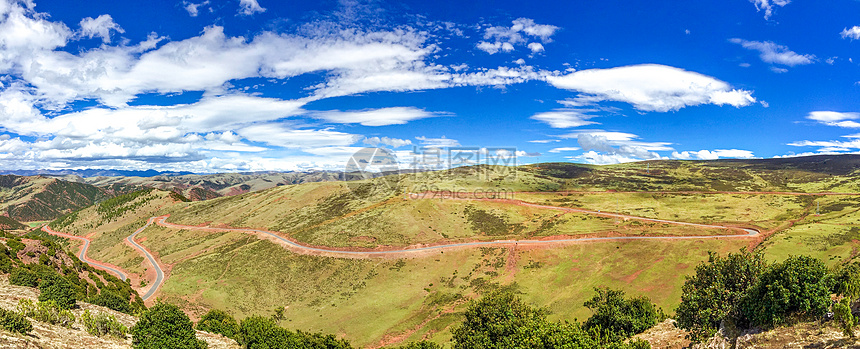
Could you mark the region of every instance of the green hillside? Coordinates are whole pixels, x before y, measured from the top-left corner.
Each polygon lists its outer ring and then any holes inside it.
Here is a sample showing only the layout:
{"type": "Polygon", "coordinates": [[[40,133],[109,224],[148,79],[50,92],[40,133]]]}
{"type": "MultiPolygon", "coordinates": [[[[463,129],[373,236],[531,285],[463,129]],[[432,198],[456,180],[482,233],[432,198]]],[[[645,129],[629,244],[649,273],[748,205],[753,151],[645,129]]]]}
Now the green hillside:
{"type": "Polygon", "coordinates": [[[628,236],[676,237],[727,234],[727,230],[659,223],[533,206],[528,204],[575,208],[673,221],[757,228],[764,234],[757,238],[721,239],[599,241],[535,246],[460,248],[389,258],[339,258],[293,253],[278,241],[267,236],[238,232],[149,227],[137,239],[157,256],[168,276],[157,297],[185,308],[195,319],[211,309],[224,309],[238,318],[270,314],[275,307],[286,307],[281,326],[295,330],[331,333],[364,347],[423,339],[441,343],[451,337],[451,326],[460,321],[467,302],[500,287],[517,288],[529,303],[549,308],[552,320],[586,319],[591,313],[581,304],[593,295],[593,287],[608,286],[633,296],[646,295],[671,315],[678,304],[685,275],[692,274],[696,265],[708,259],[708,250],[724,254],[744,247],[760,249],[769,261],[780,261],[793,254],[811,254],[835,266],[853,259],[860,248],[860,195],[799,195],[781,192],[859,192],[855,156],[787,160],[711,161],[660,161],[609,166],[542,164],[515,168],[469,167],[434,173],[406,174],[355,182],[318,182],[284,186],[190,203],[169,192],[153,190],[117,197],[56,220],[51,225],[61,231],[92,237],[91,256],[143,276],[147,263],[122,240],[153,216],[170,214],[169,222],[194,226],[255,228],[269,230],[307,245],[354,249],[394,249],[420,245],[493,240],[628,236]],[[468,195],[459,199],[414,194],[442,190],[478,190],[502,193],[507,200],[476,200],[468,195]],[[382,184],[397,183],[393,190],[382,184]]]}

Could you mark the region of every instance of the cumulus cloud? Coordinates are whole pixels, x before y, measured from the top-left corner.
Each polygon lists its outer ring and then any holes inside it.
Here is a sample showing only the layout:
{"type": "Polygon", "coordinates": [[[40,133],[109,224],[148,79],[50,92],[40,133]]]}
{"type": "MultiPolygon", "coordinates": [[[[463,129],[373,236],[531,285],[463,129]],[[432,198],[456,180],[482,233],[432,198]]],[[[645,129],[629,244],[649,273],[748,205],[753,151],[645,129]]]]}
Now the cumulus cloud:
{"type": "Polygon", "coordinates": [[[530,43],[526,46],[533,52],[531,53],[537,53],[542,52],[545,50],[543,45],[540,43],[533,42],[535,43],[530,43]]]}
{"type": "Polygon", "coordinates": [[[805,65],[814,63],[816,59],[815,55],[807,54],[799,54],[791,50],[787,47],[770,41],[761,42],[757,41],[750,41],[737,38],[731,38],[730,42],[741,45],[744,49],[758,51],[760,59],[766,63],[783,65],[788,66],[805,65]]]}
{"type": "Polygon", "coordinates": [[[825,125],[847,128],[860,128],[860,123],[852,120],[860,120],[860,113],[852,112],[817,111],[812,111],[806,118],[810,120],[813,120],[825,125]]]}
{"type": "Polygon", "coordinates": [[[764,18],[768,19],[772,16],[776,6],[783,7],[790,3],[792,0],[749,0],[754,4],[758,12],[764,11],[764,18]]]}
{"type": "Polygon", "coordinates": [[[593,124],[597,122],[587,120],[594,117],[593,115],[589,115],[579,110],[569,109],[562,109],[553,111],[540,113],[534,115],[530,118],[536,120],[546,123],[553,128],[567,128],[576,127],[593,124]]]}
{"type": "Polygon", "coordinates": [[[111,31],[115,31],[119,33],[124,33],[124,30],[116,23],[115,23],[110,15],[104,14],[106,15],[101,15],[94,19],[90,17],[84,18],[80,23],[81,31],[81,35],[88,38],[101,37],[104,43],[111,43],[110,35],[111,31]]]}
{"type": "Polygon", "coordinates": [[[246,16],[255,14],[256,13],[261,13],[266,11],[266,9],[260,6],[257,0],[240,0],[240,9],[239,13],[246,16]]]}
{"type": "Polygon", "coordinates": [[[684,151],[682,152],[672,152],[672,158],[686,160],[690,159],[711,160],[722,158],[738,158],[747,159],[754,158],[753,152],[745,150],[731,149],[718,149],[716,150],[684,151]]]}
{"type": "Polygon", "coordinates": [[[536,42],[528,42],[532,39],[536,39],[544,43],[551,43],[551,37],[560,28],[552,25],[536,24],[533,19],[523,18],[518,18],[512,22],[511,27],[501,26],[493,26],[486,28],[484,35],[484,41],[479,42],[476,47],[490,54],[494,54],[501,51],[510,52],[514,50],[516,45],[525,45],[534,53],[540,52],[544,50],[543,44],[536,42]]]}
{"type": "Polygon", "coordinates": [[[604,101],[614,101],[630,103],[637,109],[645,111],[657,111],[662,112],[678,110],[685,107],[704,104],[727,105],[738,107],[748,106],[756,101],[750,91],[734,89],[728,84],[712,77],[674,67],[652,64],[645,64],[603,69],[593,69],[578,71],[562,76],[549,76],[545,79],[555,87],[576,91],[582,94],[576,99],[583,104],[604,101]]]}
{"type": "Polygon", "coordinates": [[[860,39],[860,26],[854,26],[851,28],[844,28],[844,29],[840,34],[843,39],[848,38],[853,39],[851,40],[856,40],[860,39]]]}

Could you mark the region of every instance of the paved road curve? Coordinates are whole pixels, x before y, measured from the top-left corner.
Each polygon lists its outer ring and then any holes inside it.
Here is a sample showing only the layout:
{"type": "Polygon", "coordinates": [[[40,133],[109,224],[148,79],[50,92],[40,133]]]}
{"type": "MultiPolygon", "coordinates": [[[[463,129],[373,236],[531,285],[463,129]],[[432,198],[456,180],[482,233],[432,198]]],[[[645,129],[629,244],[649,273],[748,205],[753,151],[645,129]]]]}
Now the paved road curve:
{"type": "Polygon", "coordinates": [[[125,281],[127,278],[126,274],[117,269],[100,263],[90,259],[86,255],[90,242],[90,240],[84,237],[53,231],[48,225],[43,225],[42,230],[52,235],[83,241],[80,253],[78,257],[80,260],[96,268],[109,271],[117,275],[121,280],[125,281]]]}
{"type": "Polygon", "coordinates": [[[144,247],[135,242],[135,237],[155,221],[156,217],[151,217],[144,226],[138,229],[133,233],[127,237],[127,241],[144,254],[156,272],[156,279],[146,294],[142,295],[141,299],[145,301],[152,297],[163,282],[164,278],[164,273],[155,259],[144,247]]]}

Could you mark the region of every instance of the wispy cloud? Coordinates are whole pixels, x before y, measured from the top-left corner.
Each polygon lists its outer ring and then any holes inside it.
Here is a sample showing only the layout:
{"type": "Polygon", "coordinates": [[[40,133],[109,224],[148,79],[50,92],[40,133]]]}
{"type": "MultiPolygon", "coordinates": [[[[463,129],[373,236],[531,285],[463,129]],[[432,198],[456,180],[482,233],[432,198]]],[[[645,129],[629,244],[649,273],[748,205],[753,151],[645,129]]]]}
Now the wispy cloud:
{"type": "Polygon", "coordinates": [[[744,49],[758,51],[760,59],[765,63],[789,66],[806,65],[814,63],[816,59],[815,55],[807,54],[799,54],[791,50],[787,47],[770,41],[752,41],[736,38],[731,38],[730,42],[741,45],[744,49]]]}

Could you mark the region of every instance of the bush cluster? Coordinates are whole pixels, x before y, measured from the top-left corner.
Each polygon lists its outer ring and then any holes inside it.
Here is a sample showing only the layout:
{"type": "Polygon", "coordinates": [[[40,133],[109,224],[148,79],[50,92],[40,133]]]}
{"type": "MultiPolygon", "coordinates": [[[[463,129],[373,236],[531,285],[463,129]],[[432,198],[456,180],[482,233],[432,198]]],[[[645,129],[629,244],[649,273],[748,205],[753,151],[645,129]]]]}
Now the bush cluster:
{"type": "Polygon", "coordinates": [[[0,308],[0,327],[6,330],[23,334],[29,333],[33,328],[32,323],[22,314],[14,311],[10,311],[2,308],[0,308]]]}
{"type": "Polygon", "coordinates": [[[62,308],[53,300],[41,301],[34,304],[30,299],[20,299],[18,306],[18,312],[23,315],[34,319],[35,320],[51,324],[58,324],[64,327],[70,327],[74,324],[76,317],[70,310],[62,308]]]}
{"type": "Polygon", "coordinates": [[[132,344],[135,349],[158,349],[162,348],[185,349],[199,349],[206,348],[206,343],[196,338],[192,323],[186,314],[175,305],[163,303],[159,303],[144,312],[140,317],[138,322],[130,329],[133,339],[132,344]]]}
{"type": "Polygon", "coordinates": [[[86,331],[92,335],[99,336],[109,335],[121,339],[125,339],[129,330],[112,315],[101,313],[96,313],[96,315],[92,315],[87,309],[81,317],[81,321],[83,324],[86,331]]]}
{"type": "Polygon", "coordinates": [[[832,310],[846,333],[854,334],[852,328],[857,326],[850,312],[850,305],[860,294],[860,264],[856,263],[830,269],[820,260],[805,256],[792,256],[779,263],[767,265],[760,253],[753,253],[743,250],[739,253],[721,257],[712,254],[707,262],[697,266],[695,275],[688,276],[683,287],[681,303],[676,311],[677,325],[689,331],[689,338],[696,342],[712,337],[722,324],[739,329],[755,327],[767,329],[784,324],[821,319],[832,310]],[[830,300],[832,293],[846,300],[841,305],[830,300]]]}

